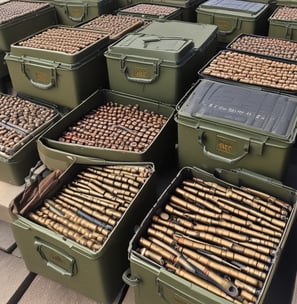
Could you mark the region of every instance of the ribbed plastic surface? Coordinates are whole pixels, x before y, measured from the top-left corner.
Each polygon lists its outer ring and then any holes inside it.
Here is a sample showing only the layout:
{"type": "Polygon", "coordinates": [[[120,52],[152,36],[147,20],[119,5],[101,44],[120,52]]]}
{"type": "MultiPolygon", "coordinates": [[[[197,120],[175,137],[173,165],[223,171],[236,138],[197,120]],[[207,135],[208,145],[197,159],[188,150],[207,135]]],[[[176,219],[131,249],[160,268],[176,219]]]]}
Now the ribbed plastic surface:
{"type": "Polygon", "coordinates": [[[202,80],[181,108],[181,111],[194,117],[202,117],[217,118],[241,124],[246,127],[256,128],[260,130],[278,135],[287,136],[291,133],[292,127],[295,123],[297,106],[296,99],[287,95],[277,94],[230,85],[207,80],[202,80]]]}
{"type": "Polygon", "coordinates": [[[229,9],[237,11],[248,12],[254,14],[258,13],[258,12],[264,8],[265,4],[261,3],[244,1],[236,0],[238,1],[228,0],[209,0],[201,4],[201,7],[210,7],[220,9],[229,9]]]}

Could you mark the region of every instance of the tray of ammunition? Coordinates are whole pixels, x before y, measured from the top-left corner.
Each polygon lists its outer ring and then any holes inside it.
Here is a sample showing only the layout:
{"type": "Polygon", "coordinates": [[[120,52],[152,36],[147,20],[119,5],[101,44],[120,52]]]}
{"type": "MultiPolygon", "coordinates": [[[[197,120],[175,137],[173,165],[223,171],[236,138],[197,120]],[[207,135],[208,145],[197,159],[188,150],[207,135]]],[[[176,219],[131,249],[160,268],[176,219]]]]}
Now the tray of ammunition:
{"type": "Polygon", "coordinates": [[[178,298],[180,302],[200,304],[238,303],[265,303],[273,276],[278,265],[282,252],[296,216],[296,191],[272,179],[244,169],[231,170],[217,169],[214,175],[201,169],[190,167],[184,167],[178,173],[150,211],[131,240],[129,246],[130,267],[123,275],[127,283],[134,288],[135,303],[164,303],[164,298],[171,304],[178,298]]]}
{"type": "Polygon", "coordinates": [[[175,124],[173,119],[174,109],[168,105],[159,103],[151,99],[147,99],[110,90],[98,90],[78,106],[67,114],[38,139],[38,148],[40,157],[45,164],[64,163],[70,156],[84,158],[99,158],[111,161],[149,161],[153,162],[157,168],[164,168],[164,163],[168,164],[174,160],[175,151],[176,133],[175,124]]]}
{"type": "Polygon", "coordinates": [[[81,164],[75,160],[69,161],[69,166],[64,170],[56,169],[52,170],[40,181],[36,180],[14,199],[10,206],[12,221],[13,233],[26,265],[29,270],[54,280],[101,303],[112,303],[124,285],[121,276],[128,264],[127,253],[128,243],[134,232],[135,226],[139,224],[152,205],[155,196],[155,171],[153,163],[109,162],[96,159],[91,159],[81,164]]]}
{"type": "Polygon", "coordinates": [[[29,173],[30,168],[34,166],[39,159],[36,144],[36,140],[42,133],[48,127],[60,118],[58,111],[53,107],[39,103],[35,100],[25,97],[9,95],[10,94],[0,94],[0,133],[1,137],[0,142],[0,180],[11,184],[20,185],[24,183],[24,179],[29,173]]]}
{"type": "Polygon", "coordinates": [[[53,25],[57,24],[57,18],[55,8],[51,6],[48,2],[40,1],[6,1],[0,4],[0,9],[1,13],[0,18],[0,50],[5,51],[10,51],[10,45],[15,42],[33,33],[53,25]]]}

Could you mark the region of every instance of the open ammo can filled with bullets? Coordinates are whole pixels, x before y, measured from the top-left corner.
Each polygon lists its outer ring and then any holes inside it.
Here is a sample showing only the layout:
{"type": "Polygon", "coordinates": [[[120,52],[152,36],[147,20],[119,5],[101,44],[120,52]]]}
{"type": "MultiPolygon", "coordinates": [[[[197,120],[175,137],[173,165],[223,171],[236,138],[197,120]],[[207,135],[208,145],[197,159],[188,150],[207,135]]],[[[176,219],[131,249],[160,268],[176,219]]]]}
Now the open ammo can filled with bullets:
{"type": "Polygon", "coordinates": [[[7,51],[11,50],[9,45],[23,38],[50,26],[57,24],[57,19],[55,10],[48,2],[38,1],[8,1],[0,4],[0,10],[1,14],[0,19],[0,50],[7,51]]]}
{"type": "Polygon", "coordinates": [[[132,4],[122,8],[118,9],[116,12],[117,15],[130,16],[138,17],[143,19],[147,23],[148,23],[154,20],[181,20],[182,10],[176,7],[157,4],[149,3],[135,3],[137,4],[132,4]]]}
{"type": "Polygon", "coordinates": [[[77,27],[80,28],[103,31],[107,32],[109,36],[110,42],[113,42],[119,39],[126,34],[133,31],[142,26],[143,26],[144,22],[142,18],[120,15],[104,14],[80,25],[77,27]]]}
{"type": "Polygon", "coordinates": [[[269,24],[269,29],[268,36],[273,37],[287,39],[295,41],[297,41],[297,8],[295,3],[295,6],[281,6],[277,7],[273,13],[269,18],[268,20],[269,24]]]}
{"type": "Polygon", "coordinates": [[[168,164],[175,159],[176,129],[176,125],[174,121],[174,108],[156,101],[109,90],[98,90],[77,107],[68,113],[48,130],[48,132],[38,139],[38,149],[41,160],[47,165],[55,162],[59,163],[67,161],[69,155],[79,159],[98,158],[113,161],[132,161],[136,162],[149,161],[154,163],[157,169],[164,167],[164,163],[168,164]]]}
{"type": "Polygon", "coordinates": [[[155,171],[153,163],[107,162],[93,159],[80,164],[75,161],[64,170],[54,169],[40,182],[36,181],[29,186],[12,201],[10,206],[13,234],[28,270],[41,275],[57,282],[103,304],[109,304],[113,302],[123,286],[122,274],[128,266],[127,251],[129,241],[133,235],[135,226],[139,224],[152,205],[156,197],[155,188],[155,171]]]}
{"type": "Polygon", "coordinates": [[[217,168],[231,169],[236,168],[245,168],[258,173],[281,180],[286,170],[292,148],[295,142],[297,119],[297,100],[295,96],[282,94],[277,94],[240,86],[232,85],[205,79],[201,79],[188,93],[180,103],[175,119],[178,126],[178,161],[180,167],[189,166],[196,166],[212,172],[217,168]]]}
{"type": "Polygon", "coordinates": [[[11,50],[5,57],[13,87],[15,91],[23,95],[29,96],[67,108],[73,108],[98,89],[106,87],[108,80],[104,52],[109,42],[109,38],[107,33],[86,29],[74,28],[58,25],[45,29],[11,45],[11,50]]]}
{"type": "Polygon", "coordinates": [[[39,103],[35,100],[6,94],[0,94],[0,180],[15,185],[21,185],[25,183],[25,179],[29,174],[31,167],[35,166],[39,159],[36,142],[38,137],[52,124],[60,118],[58,111],[53,107],[39,103]]]}
{"type": "Polygon", "coordinates": [[[279,262],[283,249],[296,217],[296,190],[285,186],[277,181],[247,170],[231,170],[217,169],[214,175],[199,168],[183,167],[159,198],[129,243],[129,251],[130,268],[122,275],[126,282],[134,289],[135,304],[184,303],[201,304],[264,303],[274,274],[279,262]]]}

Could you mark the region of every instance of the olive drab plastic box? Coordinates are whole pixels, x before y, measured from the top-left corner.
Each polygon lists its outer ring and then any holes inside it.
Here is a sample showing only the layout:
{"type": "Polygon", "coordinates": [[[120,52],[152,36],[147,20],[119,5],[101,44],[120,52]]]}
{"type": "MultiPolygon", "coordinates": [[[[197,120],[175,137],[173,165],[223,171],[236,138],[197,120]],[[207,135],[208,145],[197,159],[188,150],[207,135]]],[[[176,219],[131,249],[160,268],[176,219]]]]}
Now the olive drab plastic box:
{"type": "Polygon", "coordinates": [[[289,160],[291,149],[295,142],[297,116],[296,97],[291,95],[279,94],[207,80],[200,80],[188,93],[180,103],[175,118],[178,125],[178,158],[179,166],[196,166],[208,171],[212,172],[217,168],[245,168],[272,178],[282,180],[289,160]]]}
{"type": "MultiPolygon", "coordinates": [[[[43,6],[38,9],[32,10],[28,13],[24,13],[16,17],[9,19],[5,22],[1,22],[0,27],[0,50],[5,51],[10,51],[10,45],[15,42],[43,29],[58,24],[57,15],[54,7],[50,6],[50,4],[45,2],[39,1],[34,2],[39,3],[43,6]]],[[[28,1],[15,1],[21,3],[35,3],[28,1]]],[[[1,2],[0,7],[0,11],[6,4],[1,2]]],[[[10,2],[15,2],[13,1],[7,1],[10,2]]],[[[20,12],[18,9],[18,13],[20,12]]]]}
{"type": "Polygon", "coordinates": [[[59,166],[63,166],[65,162],[67,162],[69,157],[77,158],[81,160],[92,158],[98,158],[110,161],[123,161],[141,162],[146,161],[153,162],[157,170],[164,167],[164,163],[168,164],[172,161],[175,161],[176,153],[175,147],[177,139],[177,135],[176,124],[174,120],[175,109],[165,104],[161,104],[153,100],[142,98],[137,96],[124,94],[121,92],[117,92],[110,90],[98,90],[77,107],[65,115],[45,133],[39,138],[37,143],[39,155],[44,164],[50,168],[59,166]],[[81,118],[92,110],[110,102],[116,103],[122,105],[137,105],[141,111],[148,110],[162,115],[168,119],[160,131],[155,137],[149,146],[143,152],[129,151],[121,149],[107,148],[70,143],[59,141],[59,138],[64,130],[81,119],[81,118]]]}
{"type": "MultiPolygon", "coordinates": [[[[297,41],[297,20],[283,19],[279,19],[274,15],[279,12],[278,11],[283,9],[287,7],[285,6],[278,6],[270,17],[268,18],[269,26],[268,36],[270,37],[286,39],[290,40],[297,41]]],[[[295,10],[297,8],[289,6],[286,8],[295,10]]]]}
{"type": "MultiPolygon", "coordinates": [[[[104,55],[109,39],[107,34],[103,33],[102,38],[79,51],[74,54],[30,47],[20,45],[21,40],[11,45],[11,51],[5,55],[4,59],[7,65],[13,88],[21,95],[31,96],[49,103],[72,109],[89,96],[95,91],[100,88],[105,88],[108,82],[106,62],[104,55]]],[[[70,29],[75,31],[88,32],[93,30],[74,28],[58,25],[47,29],[57,28],[70,29]]],[[[42,31],[25,38],[26,40],[35,35],[44,32],[42,31]]]]}
{"type": "Polygon", "coordinates": [[[189,88],[193,82],[197,81],[197,69],[196,55],[199,50],[191,39],[178,36],[165,36],[153,34],[148,34],[137,32],[126,35],[125,37],[110,45],[104,54],[106,58],[109,82],[110,89],[147,98],[158,100],[159,102],[171,105],[176,105],[179,100],[189,88]]]}
{"type": "MultiPolygon", "coordinates": [[[[113,228],[99,250],[93,250],[79,243],[32,220],[28,217],[28,213],[13,212],[14,205],[20,201],[24,192],[20,193],[11,204],[12,230],[17,244],[28,270],[32,272],[48,278],[78,292],[99,303],[108,304],[113,302],[124,286],[121,275],[128,266],[127,249],[135,228],[141,221],[150,208],[155,196],[155,175],[153,163],[125,163],[103,162],[95,159],[84,162],[83,164],[75,162],[65,169],[59,177],[53,182],[56,186],[44,192],[40,201],[41,205],[45,198],[54,196],[65,185],[73,181],[73,176],[87,166],[123,165],[150,166],[153,174],[146,180],[113,228]]],[[[38,182],[33,182],[26,191],[33,191],[38,186],[38,182]]]]}
{"type": "Polygon", "coordinates": [[[194,22],[196,19],[196,14],[195,10],[199,4],[203,2],[202,0],[139,0],[116,0],[118,8],[119,7],[120,8],[133,4],[146,2],[149,3],[172,6],[179,8],[182,10],[182,15],[181,17],[183,21],[187,21],[194,22]]]}
{"type": "Polygon", "coordinates": [[[218,41],[221,43],[227,43],[234,39],[240,33],[265,35],[268,30],[269,5],[267,4],[247,1],[217,0],[208,0],[199,5],[196,10],[197,14],[197,22],[199,23],[214,24],[218,26],[218,41]]]}
{"type": "Polygon", "coordinates": [[[52,6],[56,9],[58,18],[59,24],[66,25],[75,26],[80,24],[80,23],[88,21],[103,14],[112,13],[116,8],[113,0],[73,0],[69,1],[61,0],[52,0],[51,2],[52,6]]]}
{"type": "Polygon", "coordinates": [[[117,15],[121,15],[141,18],[143,19],[145,23],[149,23],[154,20],[181,20],[182,14],[182,10],[179,8],[170,6],[151,3],[143,2],[145,3],[135,3],[119,9],[116,12],[117,15]],[[170,13],[169,10],[166,14],[163,10],[163,14],[160,14],[161,10],[162,9],[167,9],[172,10],[170,13]],[[141,5],[145,5],[147,11],[144,11],[144,7],[141,5]]]}
{"type": "Polygon", "coordinates": [[[147,228],[151,225],[153,216],[160,213],[160,211],[168,201],[175,188],[183,181],[195,177],[209,182],[213,182],[225,187],[234,187],[245,186],[268,194],[284,201],[292,205],[292,210],[284,231],[279,243],[278,252],[268,272],[263,286],[255,304],[270,303],[265,301],[271,294],[272,280],[280,263],[280,259],[285,258],[282,253],[290,233],[297,225],[293,223],[296,218],[296,190],[286,186],[273,179],[244,170],[226,170],[218,169],[215,175],[198,168],[184,167],[178,173],[159,198],[143,221],[130,242],[128,251],[130,264],[130,268],[123,274],[123,278],[131,287],[134,294],[135,304],[151,304],[180,303],[203,304],[230,304],[235,302],[223,298],[174,273],[173,271],[169,271],[163,266],[142,255],[138,250],[140,237],[148,238],[147,228]]]}
{"type": "MultiPolygon", "coordinates": [[[[39,157],[37,149],[37,140],[42,133],[52,124],[60,118],[60,114],[53,108],[56,113],[49,121],[43,124],[39,127],[25,136],[23,140],[23,145],[12,154],[10,155],[6,155],[1,153],[0,158],[0,180],[7,183],[15,185],[21,185],[25,183],[25,179],[29,174],[32,167],[39,161],[39,157]]],[[[24,97],[21,97],[24,99],[35,104],[39,101],[24,97]]],[[[1,126],[5,126],[5,119],[1,121],[1,126]]],[[[18,126],[9,126],[13,129],[18,129],[18,126]]],[[[9,96],[9,95],[1,93],[1,96],[9,96]]],[[[18,130],[22,133],[21,129],[18,130]]],[[[45,107],[49,107],[48,105],[45,107]]]]}

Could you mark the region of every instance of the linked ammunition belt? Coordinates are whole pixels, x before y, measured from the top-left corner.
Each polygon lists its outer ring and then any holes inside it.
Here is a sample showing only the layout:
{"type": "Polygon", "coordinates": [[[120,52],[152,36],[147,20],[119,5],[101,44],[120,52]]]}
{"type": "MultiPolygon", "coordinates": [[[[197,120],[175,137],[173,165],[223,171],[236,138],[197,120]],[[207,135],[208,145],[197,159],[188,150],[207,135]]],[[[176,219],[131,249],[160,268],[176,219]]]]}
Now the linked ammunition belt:
{"type": "Polygon", "coordinates": [[[136,253],[151,260],[170,271],[209,291],[226,299],[233,303],[256,303],[275,256],[289,216],[292,209],[291,205],[267,194],[250,188],[242,187],[226,187],[194,177],[191,179],[183,180],[170,194],[168,201],[153,215],[152,220],[145,232],[140,238],[136,249],[136,253]]]}
{"type": "Polygon", "coordinates": [[[110,165],[108,166],[89,166],[77,174],[70,183],[66,185],[53,197],[45,199],[41,207],[28,214],[28,217],[39,224],[57,232],[74,241],[95,251],[99,250],[103,245],[108,236],[122,217],[124,213],[136,196],[144,183],[150,177],[152,170],[151,166],[110,165]]]}

